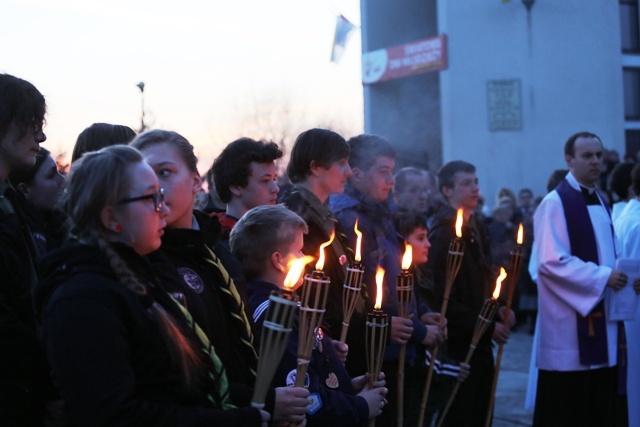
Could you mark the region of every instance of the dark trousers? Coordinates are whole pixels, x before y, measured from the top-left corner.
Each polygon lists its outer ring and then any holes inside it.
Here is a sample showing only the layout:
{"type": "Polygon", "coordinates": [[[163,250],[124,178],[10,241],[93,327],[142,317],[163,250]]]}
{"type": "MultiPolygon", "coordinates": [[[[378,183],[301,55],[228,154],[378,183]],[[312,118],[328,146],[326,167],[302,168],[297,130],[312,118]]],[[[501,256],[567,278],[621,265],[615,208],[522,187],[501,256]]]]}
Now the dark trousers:
{"type": "Polygon", "coordinates": [[[590,426],[598,427],[602,426],[623,427],[628,425],[627,416],[626,397],[618,395],[617,388],[617,367],[580,371],[570,371],[566,372],[539,370],[533,426],[545,427],[590,426]]]}
{"type": "Polygon", "coordinates": [[[494,362],[491,348],[487,346],[483,346],[476,349],[470,362],[471,370],[469,377],[463,382],[462,382],[444,421],[442,426],[453,427],[484,427],[489,406],[492,385],[494,372],[494,362]]]}

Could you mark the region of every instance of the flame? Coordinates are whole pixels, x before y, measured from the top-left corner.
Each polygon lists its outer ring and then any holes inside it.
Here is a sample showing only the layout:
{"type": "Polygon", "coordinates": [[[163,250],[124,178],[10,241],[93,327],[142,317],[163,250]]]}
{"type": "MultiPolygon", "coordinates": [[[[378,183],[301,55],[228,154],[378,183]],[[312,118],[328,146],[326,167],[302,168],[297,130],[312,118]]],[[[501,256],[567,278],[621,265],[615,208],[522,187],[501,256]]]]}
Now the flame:
{"type": "Polygon", "coordinates": [[[457,212],[457,217],[455,225],[456,232],[456,236],[461,239],[462,235],[463,214],[463,208],[459,208],[457,212]]]}
{"type": "Polygon", "coordinates": [[[518,228],[517,239],[517,244],[520,245],[523,243],[523,225],[524,224],[520,223],[518,228]]]}
{"type": "Polygon", "coordinates": [[[355,261],[359,262],[360,260],[361,262],[361,249],[362,237],[362,233],[358,228],[358,219],[356,219],[354,227],[354,231],[357,237],[355,256],[355,261]]]}
{"type": "Polygon", "coordinates": [[[284,287],[288,290],[292,290],[298,282],[304,270],[306,265],[314,259],[313,257],[309,256],[303,256],[303,257],[295,259],[289,263],[289,271],[284,281],[284,287]]]}
{"type": "Polygon", "coordinates": [[[330,236],[330,240],[322,244],[321,245],[319,249],[319,258],[317,263],[316,264],[316,270],[322,270],[324,266],[325,259],[324,248],[325,248],[330,245],[333,241],[335,236],[335,231],[333,231],[330,236]]]}
{"type": "Polygon", "coordinates": [[[375,277],[375,279],[377,287],[377,291],[376,300],[374,307],[375,309],[379,310],[381,309],[382,297],[382,292],[383,280],[385,272],[385,270],[379,266],[378,265],[375,277]]]}
{"type": "Polygon", "coordinates": [[[402,259],[402,269],[407,271],[410,267],[412,262],[412,246],[406,242],[405,247],[405,251],[404,255],[402,259]]]}
{"type": "Polygon", "coordinates": [[[500,274],[497,279],[496,282],[496,286],[492,296],[493,299],[496,300],[499,298],[501,289],[501,285],[503,281],[507,276],[507,274],[504,268],[502,266],[500,269],[500,274]]]}

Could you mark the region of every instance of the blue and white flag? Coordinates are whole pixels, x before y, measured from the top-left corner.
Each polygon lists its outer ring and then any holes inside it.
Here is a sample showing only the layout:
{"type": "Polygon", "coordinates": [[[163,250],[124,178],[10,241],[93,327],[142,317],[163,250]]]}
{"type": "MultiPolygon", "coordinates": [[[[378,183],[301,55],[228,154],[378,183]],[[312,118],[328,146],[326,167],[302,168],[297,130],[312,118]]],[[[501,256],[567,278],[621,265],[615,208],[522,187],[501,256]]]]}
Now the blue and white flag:
{"type": "Polygon", "coordinates": [[[344,52],[347,40],[352,30],[353,30],[357,27],[344,17],[345,16],[339,15],[337,19],[335,32],[333,46],[331,57],[331,61],[337,63],[339,62],[344,52]]]}

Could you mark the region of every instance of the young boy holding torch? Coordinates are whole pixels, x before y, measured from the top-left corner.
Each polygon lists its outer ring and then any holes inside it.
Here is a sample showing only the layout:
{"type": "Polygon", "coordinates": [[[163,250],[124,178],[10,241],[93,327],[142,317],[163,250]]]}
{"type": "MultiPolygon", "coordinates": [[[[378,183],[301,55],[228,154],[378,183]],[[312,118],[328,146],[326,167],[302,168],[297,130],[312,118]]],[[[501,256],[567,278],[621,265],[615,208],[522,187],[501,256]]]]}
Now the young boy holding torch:
{"type": "MultiPolygon", "coordinates": [[[[286,278],[290,262],[302,257],[303,237],[307,230],[305,222],[296,214],[281,205],[271,206],[259,206],[248,211],[235,226],[230,235],[230,243],[233,254],[242,262],[247,280],[247,289],[249,304],[256,327],[256,336],[259,340],[269,301],[271,291],[278,291],[286,278]]],[[[348,375],[329,338],[319,328],[316,332],[315,346],[304,382],[309,388],[311,402],[307,415],[307,426],[353,426],[378,415],[385,403],[386,390],[383,380],[377,381],[372,389],[365,387],[368,379],[365,375],[352,379],[348,375]]],[[[279,364],[272,386],[294,385],[298,359],[298,316],[297,316],[283,357],[279,364]]]]}

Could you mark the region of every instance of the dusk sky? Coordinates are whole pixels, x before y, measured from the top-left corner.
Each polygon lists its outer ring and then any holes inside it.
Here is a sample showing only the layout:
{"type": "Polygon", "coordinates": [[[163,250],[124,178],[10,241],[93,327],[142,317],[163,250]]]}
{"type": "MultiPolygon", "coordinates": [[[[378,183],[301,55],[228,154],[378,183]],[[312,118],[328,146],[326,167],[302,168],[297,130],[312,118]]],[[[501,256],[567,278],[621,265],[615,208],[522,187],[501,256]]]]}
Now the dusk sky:
{"type": "Polygon", "coordinates": [[[206,169],[225,144],[239,136],[258,138],[294,134],[312,126],[331,126],[340,131],[354,133],[362,131],[363,118],[359,31],[353,31],[341,62],[330,63],[336,16],[342,14],[355,24],[360,25],[359,0],[275,0],[271,1],[247,0],[205,2],[193,0],[170,1],[128,0],[0,0],[0,70],[31,81],[46,97],[48,109],[45,146],[55,154],[70,153],[77,136],[84,128],[95,122],[125,124],[136,130],[140,129],[141,95],[136,83],[144,81],[145,122],[152,127],[175,130],[191,141],[201,158],[201,170],[206,169]]]}

